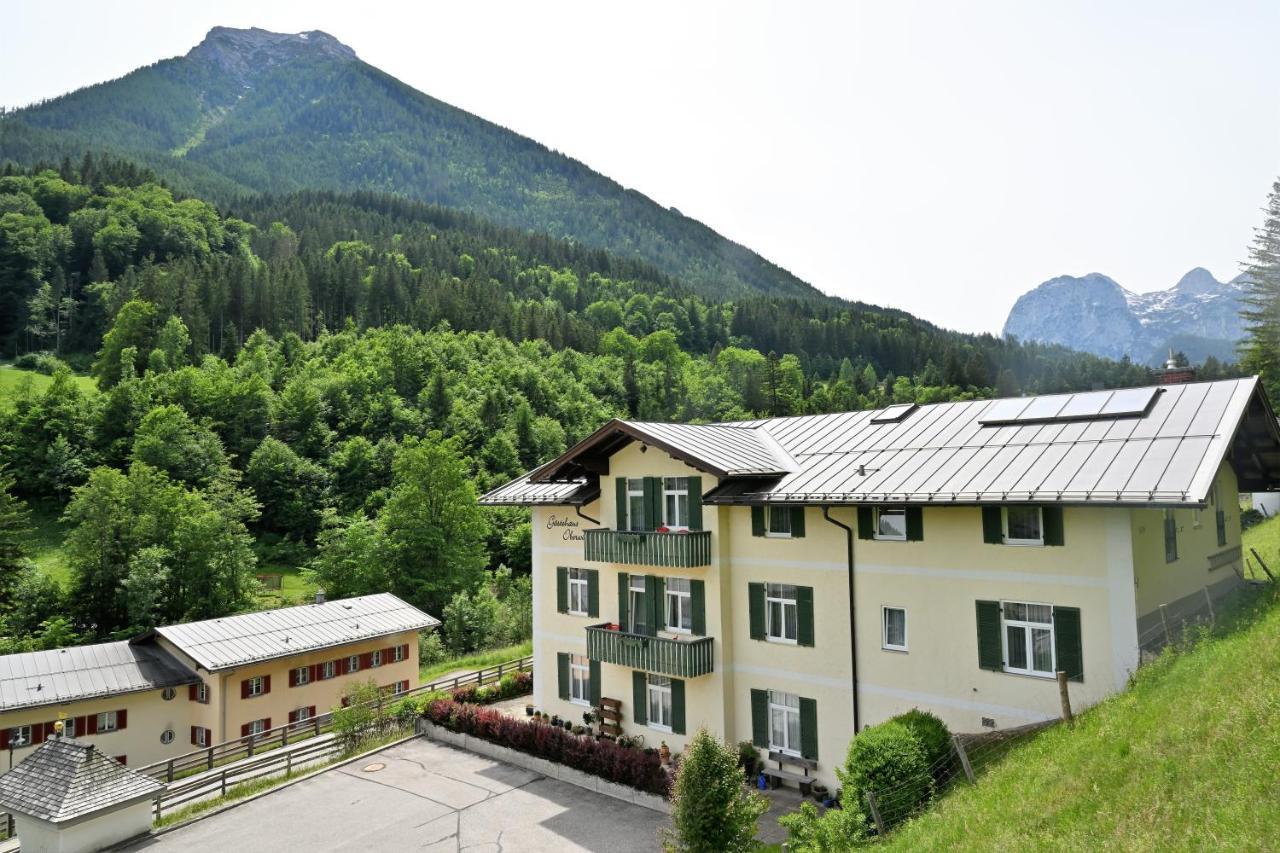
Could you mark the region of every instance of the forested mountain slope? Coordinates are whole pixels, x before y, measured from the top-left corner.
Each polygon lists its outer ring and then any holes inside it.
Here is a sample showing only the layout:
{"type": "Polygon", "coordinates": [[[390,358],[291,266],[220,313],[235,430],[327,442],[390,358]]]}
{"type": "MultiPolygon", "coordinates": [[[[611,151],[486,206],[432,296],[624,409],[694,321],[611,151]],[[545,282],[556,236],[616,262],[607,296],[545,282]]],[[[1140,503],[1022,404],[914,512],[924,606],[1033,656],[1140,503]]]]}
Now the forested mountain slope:
{"type": "Polygon", "coordinates": [[[351,50],[321,31],[291,35],[218,27],[187,55],[161,61],[110,81],[0,117],[0,159],[28,163],[78,156],[89,148],[129,155],[181,186],[222,202],[246,192],[284,193],[304,189],[371,190],[390,192],[476,213],[493,222],[572,239],[623,258],[644,260],[707,295],[761,294],[818,297],[818,291],[748,249],[547,147],[419,92],[358,59],[351,50]]]}

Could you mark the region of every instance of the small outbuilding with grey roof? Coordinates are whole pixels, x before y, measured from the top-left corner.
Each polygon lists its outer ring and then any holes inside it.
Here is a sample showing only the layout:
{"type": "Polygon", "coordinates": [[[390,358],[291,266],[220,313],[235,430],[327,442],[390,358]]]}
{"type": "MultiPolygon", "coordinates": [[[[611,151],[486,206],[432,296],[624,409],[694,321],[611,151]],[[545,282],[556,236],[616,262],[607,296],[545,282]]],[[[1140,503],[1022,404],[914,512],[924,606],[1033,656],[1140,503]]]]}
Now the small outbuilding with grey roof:
{"type": "Polygon", "coordinates": [[[77,853],[100,850],[150,831],[154,801],[164,787],[161,783],[135,772],[100,752],[93,744],[71,738],[52,737],[0,779],[0,806],[14,814],[21,849],[27,853],[77,853]]]}

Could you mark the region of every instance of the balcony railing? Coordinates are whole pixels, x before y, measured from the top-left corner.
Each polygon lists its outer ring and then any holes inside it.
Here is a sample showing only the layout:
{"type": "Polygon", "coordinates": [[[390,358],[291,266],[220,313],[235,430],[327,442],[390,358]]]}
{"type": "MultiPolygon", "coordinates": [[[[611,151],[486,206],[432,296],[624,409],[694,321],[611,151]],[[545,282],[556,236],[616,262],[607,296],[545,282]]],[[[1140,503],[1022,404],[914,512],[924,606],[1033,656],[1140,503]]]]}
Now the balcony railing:
{"type": "Polygon", "coordinates": [[[587,627],[587,656],[593,660],[675,677],[689,678],[713,673],[713,637],[703,637],[681,640],[637,634],[618,630],[610,630],[603,625],[587,627]]]}
{"type": "Polygon", "coordinates": [[[685,568],[709,566],[711,562],[711,531],[698,531],[661,533],[648,531],[619,531],[607,529],[590,529],[585,531],[584,556],[587,560],[635,565],[685,568]]]}

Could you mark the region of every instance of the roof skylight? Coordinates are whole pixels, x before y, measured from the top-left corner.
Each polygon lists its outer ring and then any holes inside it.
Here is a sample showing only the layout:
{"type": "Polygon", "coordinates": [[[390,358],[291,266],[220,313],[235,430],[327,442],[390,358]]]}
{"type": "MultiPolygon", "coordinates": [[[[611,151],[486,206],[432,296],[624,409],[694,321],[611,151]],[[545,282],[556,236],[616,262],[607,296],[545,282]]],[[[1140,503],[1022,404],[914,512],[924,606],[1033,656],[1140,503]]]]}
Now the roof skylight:
{"type": "Polygon", "coordinates": [[[873,415],[870,420],[871,423],[894,423],[902,421],[919,407],[916,403],[904,403],[891,405],[873,415]]]}

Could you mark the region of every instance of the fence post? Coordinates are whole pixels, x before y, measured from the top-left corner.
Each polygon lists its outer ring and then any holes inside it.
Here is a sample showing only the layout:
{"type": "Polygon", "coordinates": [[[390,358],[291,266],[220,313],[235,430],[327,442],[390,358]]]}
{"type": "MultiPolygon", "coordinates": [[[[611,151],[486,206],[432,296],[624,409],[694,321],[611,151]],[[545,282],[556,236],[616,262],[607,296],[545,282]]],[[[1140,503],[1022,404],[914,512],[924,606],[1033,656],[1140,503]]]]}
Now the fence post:
{"type": "Polygon", "coordinates": [[[1250,547],[1250,551],[1258,562],[1270,581],[1274,583],[1275,581],[1275,577],[1270,571],[1265,562],[1254,548],[1250,547]]]}
{"type": "Polygon", "coordinates": [[[952,735],[952,742],[960,761],[961,765],[967,779],[971,783],[975,781],[975,777],[968,757],[962,741],[959,735],[952,735]]]}
{"type": "Polygon", "coordinates": [[[171,783],[174,779],[174,761],[171,757],[167,762],[166,781],[171,783]]]}
{"type": "Polygon", "coordinates": [[[886,827],[879,811],[875,794],[873,790],[866,791],[866,799],[872,816],[876,826],[878,835],[882,837],[886,835],[886,827]]]}
{"type": "Polygon", "coordinates": [[[1166,645],[1171,644],[1171,640],[1166,613],[1166,608],[1165,604],[1160,604],[1159,609],[1166,639],[1166,645]]]}
{"type": "Polygon", "coordinates": [[[1062,719],[1069,725],[1073,725],[1073,715],[1070,703],[1068,687],[1068,677],[1066,671],[1057,671],[1056,676],[1060,698],[1062,719]]]}
{"type": "Polygon", "coordinates": [[[500,663],[497,669],[497,679],[500,681],[503,675],[503,668],[504,664],[500,663]]]}
{"type": "Polygon", "coordinates": [[[1203,588],[1208,608],[1211,624],[1212,625],[1216,625],[1216,618],[1213,606],[1212,598],[1209,590],[1207,586],[1203,588]]]}
{"type": "Polygon", "coordinates": [[[207,769],[211,771],[214,767],[214,751],[212,746],[209,746],[207,752],[207,769]]]}
{"type": "Polygon", "coordinates": [[[314,723],[315,735],[318,737],[321,733],[320,729],[321,729],[320,719],[318,715],[314,719],[314,723]]]}
{"type": "Polygon", "coordinates": [[[155,808],[156,820],[161,819],[163,807],[163,790],[157,796],[155,804],[155,808]]]}
{"type": "Polygon", "coordinates": [[[281,743],[282,747],[286,747],[288,744],[288,734],[289,726],[287,725],[282,728],[281,733],[281,743]]]}
{"type": "Polygon", "coordinates": [[[292,752],[287,752],[286,755],[286,777],[292,775],[292,752]]]}
{"type": "Polygon", "coordinates": [[[227,790],[227,770],[224,768],[220,774],[221,778],[221,795],[225,797],[227,790]]]}
{"type": "Polygon", "coordinates": [[[255,735],[250,734],[248,738],[247,745],[247,757],[254,757],[254,751],[255,735]]]}

